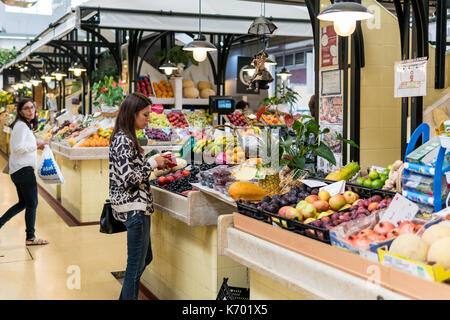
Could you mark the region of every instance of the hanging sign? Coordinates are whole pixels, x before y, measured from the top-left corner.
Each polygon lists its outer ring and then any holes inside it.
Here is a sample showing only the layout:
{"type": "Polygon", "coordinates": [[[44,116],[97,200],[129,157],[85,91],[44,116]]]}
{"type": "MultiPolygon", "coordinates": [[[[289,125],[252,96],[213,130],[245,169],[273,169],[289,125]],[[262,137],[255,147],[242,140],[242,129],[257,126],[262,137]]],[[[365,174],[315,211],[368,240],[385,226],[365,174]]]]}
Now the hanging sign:
{"type": "Polygon", "coordinates": [[[320,36],[321,62],[321,67],[324,67],[338,65],[338,37],[334,29],[333,24],[325,27],[321,28],[320,36]]]}
{"type": "Polygon", "coordinates": [[[406,60],[395,62],[395,80],[394,97],[399,98],[403,97],[407,97],[426,96],[427,78],[427,57],[415,59],[406,60]]]}

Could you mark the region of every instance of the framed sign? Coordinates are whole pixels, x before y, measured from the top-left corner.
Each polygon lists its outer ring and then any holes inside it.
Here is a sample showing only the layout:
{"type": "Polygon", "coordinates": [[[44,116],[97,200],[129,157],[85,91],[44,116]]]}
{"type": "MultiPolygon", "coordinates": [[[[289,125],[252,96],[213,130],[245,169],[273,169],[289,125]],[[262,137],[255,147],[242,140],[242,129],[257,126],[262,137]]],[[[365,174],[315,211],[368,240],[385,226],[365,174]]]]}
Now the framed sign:
{"type": "Polygon", "coordinates": [[[409,97],[426,96],[427,80],[427,58],[420,58],[416,59],[406,60],[395,62],[395,80],[394,97],[398,98],[401,97],[409,97]]]}
{"type": "Polygon", "coordinates": [[[341,89],[341,72],[338,68],[337,70],[322,71],[321,74],[321,95],[324,96],[333,96],[340,95],[342,94],[341,89]]]}
{"type": "Polygon", "coordinates": [[[254,58],[242,56],[238,56],[237,67],[237,77],[236,92],[239,94],[259,94],[259,87],[256,91],[254,90],[249,90],[248,87],[247,83],[250,79],[250,75],[246,72],[242,70],[246,65],[250,65],[252,63],[253,59],[254,58]]]}
{"type": "Polygon", "coordinates": [[[319,114],[319,122],[320,126],[329,124],[334,125],[343,125],[343,101],[342,96],[337,96],[333,97],[320,97],[319,114]]]}
{"type": "Polygon", "coordinates": [[[320,35],[320,41],[321,63],[321,67],[326,67],[331,66],[338,65],[338,37],[334,29],[333,24],[325,27],[321,28],[320,35]]]}

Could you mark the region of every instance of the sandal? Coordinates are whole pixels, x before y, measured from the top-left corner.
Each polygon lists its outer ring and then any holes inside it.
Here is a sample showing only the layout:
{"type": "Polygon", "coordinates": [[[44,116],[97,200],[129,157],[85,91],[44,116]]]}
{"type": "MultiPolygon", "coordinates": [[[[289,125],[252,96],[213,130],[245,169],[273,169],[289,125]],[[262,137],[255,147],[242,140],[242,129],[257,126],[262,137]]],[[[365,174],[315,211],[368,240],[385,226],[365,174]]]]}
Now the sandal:
{"type": "Polygon", "coordinates": [[[30,240],[26,240],[26,244],[27,246],[38,245],[45,245],[50,243],[46,240],[40,239],[36,237],[34,239],[30,240]]]}

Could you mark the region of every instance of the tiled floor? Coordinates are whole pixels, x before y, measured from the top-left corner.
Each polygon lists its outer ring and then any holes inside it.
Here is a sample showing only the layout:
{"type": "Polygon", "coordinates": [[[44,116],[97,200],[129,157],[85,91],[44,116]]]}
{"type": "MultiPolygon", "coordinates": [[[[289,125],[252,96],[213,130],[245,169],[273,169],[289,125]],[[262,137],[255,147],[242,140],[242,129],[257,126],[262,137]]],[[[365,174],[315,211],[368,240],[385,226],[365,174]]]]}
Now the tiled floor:
{"type": "MultiPolygon", "coordinates": [[[[0,300],[15,299],[102,299],[118,299],[122,284],[110,273],[119,270],[125,270],[126,264],[126,233],[107,235],[100,233],[98,225],[75,227],[69,227],[40,196],[36,221],[36,235],[49,241],[50,245],[25,247],[25,230],[24,211],[18,214],[0,229],[0,300]]],[[[0,174],[0,216],[17,201],[16,190],[8,174],[0,174]]],[[[6,161],[0,156],[0,168],[6,166],[6,161]]]]}

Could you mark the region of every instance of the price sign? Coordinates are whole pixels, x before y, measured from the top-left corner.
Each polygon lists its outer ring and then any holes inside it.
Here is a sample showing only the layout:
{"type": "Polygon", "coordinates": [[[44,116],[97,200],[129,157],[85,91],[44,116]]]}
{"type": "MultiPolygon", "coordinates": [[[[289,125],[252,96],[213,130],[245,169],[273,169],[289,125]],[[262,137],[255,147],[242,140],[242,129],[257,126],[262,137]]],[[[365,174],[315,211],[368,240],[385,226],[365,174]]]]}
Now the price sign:
{"type": "Polygon", "coordinates": [[[335,196],[333,195],[341,194],[345,192],[345,186],[346,182],[347,181],[343,180],[331,184],[321,188],[318,190],[325,190],[329,192],[330,196],[335,196]]]}
{"type": "Polygon", "coordinates": [[[418,205],[404,197],[397,192],[388,208],[382,216],[380,221],[388,221],[397,226],[399,221],[411,221],[415,216],[419,210],[418,205]]]}
{"type": "Polygon", "coordinates": [[[323,182],[315,180],[304,179],[300,181],[305,184],[307,186],[311,188],[315,188],[320,187],[328,185],[327,184],[323,182]]]}

